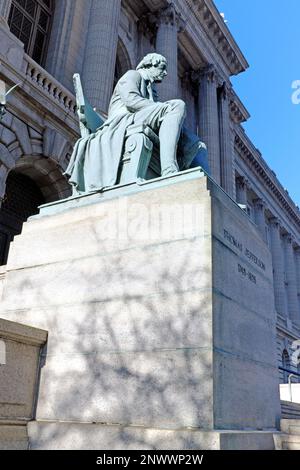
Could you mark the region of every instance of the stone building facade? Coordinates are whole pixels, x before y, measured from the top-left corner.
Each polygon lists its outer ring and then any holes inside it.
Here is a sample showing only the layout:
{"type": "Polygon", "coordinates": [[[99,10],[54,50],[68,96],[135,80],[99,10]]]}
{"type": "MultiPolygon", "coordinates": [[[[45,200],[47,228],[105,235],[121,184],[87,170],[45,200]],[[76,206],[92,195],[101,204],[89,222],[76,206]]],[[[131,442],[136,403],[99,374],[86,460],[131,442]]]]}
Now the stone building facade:
{"type": "MultiPolygon", "coordinates": [[[[248,64],[212,0],[0,0],[0,77],[8,86],[19,83],[19,88],[10,96],[6,114],[0,125],[0,195],[2,202],[0,213],[0,254],[2,267],[1,276],[5,277],[5,265],[11,240],[21,231],[23,222],[37,211],[38,205],[70,196],[70,189],[63,173],[67,166],[74,143],[79,134],[72,80],[73,72],[80,72],[88,100],[100,111],[106,113],[115,81],[127,70],[134,67],[146,53],[156,50],[168,58],[169,77],[159,89],[160,99],[183,98],[187,104],[187,125],[207,144],[212,177],[248,214],[253,223],[257,225],[272,254],[274,278],[274,292],[277,318],[278,366],[297,372],[297,367],[291,360],[293,342],[300,338],[300,212],[258,150],[246,135],[242,125],[250,116],[231,85],[230,77],[247,70],[248,64]]],[[[280,382],[287,381],[288,372],[280,369],[280,382]]]]}

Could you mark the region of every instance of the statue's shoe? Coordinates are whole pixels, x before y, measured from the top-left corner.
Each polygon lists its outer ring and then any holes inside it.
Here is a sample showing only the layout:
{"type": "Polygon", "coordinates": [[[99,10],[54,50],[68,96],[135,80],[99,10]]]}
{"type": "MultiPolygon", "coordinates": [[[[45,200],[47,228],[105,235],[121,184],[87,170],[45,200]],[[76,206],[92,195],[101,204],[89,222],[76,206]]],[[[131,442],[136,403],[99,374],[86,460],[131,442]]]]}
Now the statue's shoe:
{"type": "Polygon", "coordinates": [[[178,173],[180,171],[178,170],[168,170],[164,172],[162,172],[161,177],[165,177],[173,175],[178,173]]]}

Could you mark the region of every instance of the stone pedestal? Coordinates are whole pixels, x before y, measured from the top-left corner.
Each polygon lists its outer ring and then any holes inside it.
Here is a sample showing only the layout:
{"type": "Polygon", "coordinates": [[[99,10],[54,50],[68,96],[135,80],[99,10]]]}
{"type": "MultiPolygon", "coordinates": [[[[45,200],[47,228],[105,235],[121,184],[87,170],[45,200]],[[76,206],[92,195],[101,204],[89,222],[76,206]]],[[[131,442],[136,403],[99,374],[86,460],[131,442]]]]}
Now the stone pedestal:
{"type": "Polygon", "coordinates": [[[165,178],[118,187],[106,191],[42,206],[41,215],[24,224],[23,234],[14,238],[8,263],[0,316],[49,330],[49,338],[42,368],[35,421],[28,428],[31,448],[96,448],[100,449],[149,448],[273,448],[272,432],[276,427],[280,412],[275,346],[275,324],[271,256],[256,227],[247,216],[220,188],[203,176],[198,168],[165,178]]]}

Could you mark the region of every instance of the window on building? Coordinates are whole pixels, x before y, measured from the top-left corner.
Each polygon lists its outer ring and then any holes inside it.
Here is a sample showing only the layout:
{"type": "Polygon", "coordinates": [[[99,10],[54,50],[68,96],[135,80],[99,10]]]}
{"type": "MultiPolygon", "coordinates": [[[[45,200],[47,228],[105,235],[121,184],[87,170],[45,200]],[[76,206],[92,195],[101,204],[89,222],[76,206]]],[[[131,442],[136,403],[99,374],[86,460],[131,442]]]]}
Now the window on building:
{"type": "Polygon", "coordinates": [[[11,32],[24,43],[25,52],[32,57],[35,61],[41,65],[44,65],[49,39],[54,9],[54,0],[12,0],[12,5],[8,21],[11,32]]]}

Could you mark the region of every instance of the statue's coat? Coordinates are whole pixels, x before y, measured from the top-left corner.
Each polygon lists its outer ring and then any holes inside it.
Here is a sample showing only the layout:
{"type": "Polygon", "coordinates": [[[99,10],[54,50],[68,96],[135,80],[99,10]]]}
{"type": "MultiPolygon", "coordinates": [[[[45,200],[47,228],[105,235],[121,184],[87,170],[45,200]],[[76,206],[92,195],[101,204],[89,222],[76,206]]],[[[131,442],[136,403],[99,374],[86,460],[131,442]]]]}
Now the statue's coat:
{"type": "Polygon", "coordinates": [[[129,126],[136,122],[134,113],[148,106],[156,105],[148,98],[147,83],[138,71],[130,70],[120,79],[116,86],[110,103],[108,117],[107,121],[99,129],[96,133],[84,138],[79,139],[75,145],[68,167],[65,173],[70,176],[69,182],[80,192],[87,192],[106,187],[113,186],[116,182],[119,164],[122,156],[126,130],[129,126]]]}

